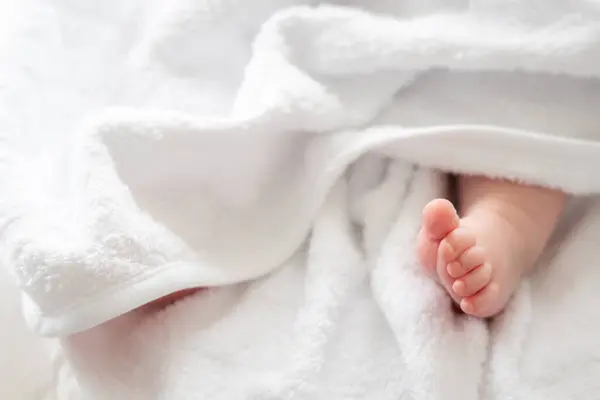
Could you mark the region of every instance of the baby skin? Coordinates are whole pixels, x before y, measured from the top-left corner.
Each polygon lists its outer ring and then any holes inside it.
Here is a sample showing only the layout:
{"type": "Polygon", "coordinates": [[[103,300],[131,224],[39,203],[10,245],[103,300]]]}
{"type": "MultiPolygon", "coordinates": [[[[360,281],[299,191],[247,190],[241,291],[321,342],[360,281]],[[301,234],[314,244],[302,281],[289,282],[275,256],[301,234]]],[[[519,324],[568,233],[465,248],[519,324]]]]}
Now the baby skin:
{"type": "Polygon", "coordinates": [[[503,310],[519,283],[522,276],[530,270],[543,250],[563,209],[565,198],[563,193],[548,189],[475,176],[460,176],[458,180],[458,210],[449,200],[437,199],[427,204],[423,211],[423,225],[418,237],[417,251],[419,260],[426,273],[440,284],[460,307],[464,313],[483,318],[494,316],[503,310]]]}

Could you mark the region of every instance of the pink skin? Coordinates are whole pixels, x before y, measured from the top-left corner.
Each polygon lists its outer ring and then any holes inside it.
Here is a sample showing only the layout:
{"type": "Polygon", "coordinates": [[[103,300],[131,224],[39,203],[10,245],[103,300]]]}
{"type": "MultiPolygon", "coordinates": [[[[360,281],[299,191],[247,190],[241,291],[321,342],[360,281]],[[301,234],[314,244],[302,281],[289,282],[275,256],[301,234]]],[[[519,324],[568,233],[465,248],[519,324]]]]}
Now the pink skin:
{"type": "MultiPolygon", "coordinates": [[[[482,318],[496,315],[503,310],[519,283],[522,275],[529,271],[542,251],[562,211],[565,197],[563,193],[551,190],[480,177],[461,177],[458,182],[461,217],[452,203],[444,199],[433,200],[423,209],[423,226],[419,234],[417,245],[418,258],[427,274],[440,283],[465,313],[482,318]]],[[[203,289],[189,289],[170,294],[148,304],[144,308],[153,311],[160,310],[203,289]]]]}
{"type": "Polygon", "coordinates": [[[419,259],[427,274],[441,284],[465,313],[482,318],[494,316],[503,310],[519,283],[522,275],[531,268],[542,251],[548,238],[552,232],[563,207],[564,195],[556,191],[478,177],[466,177],[459,180],[460,202],[464,215],[461,219],[453,204],[446,199],[437,199],[429,203],[423,210],[423,226],[418,238],[417,249],[419,259]]]}
{"type": "Polygon", "coordinates": [[[203,290],[203,288],[192,288],[183,290],[169,294],[151,302],[142,307],[144,310],[153,311],[158,311],[163,309],[187,297],[199,292],[203,290]]]}

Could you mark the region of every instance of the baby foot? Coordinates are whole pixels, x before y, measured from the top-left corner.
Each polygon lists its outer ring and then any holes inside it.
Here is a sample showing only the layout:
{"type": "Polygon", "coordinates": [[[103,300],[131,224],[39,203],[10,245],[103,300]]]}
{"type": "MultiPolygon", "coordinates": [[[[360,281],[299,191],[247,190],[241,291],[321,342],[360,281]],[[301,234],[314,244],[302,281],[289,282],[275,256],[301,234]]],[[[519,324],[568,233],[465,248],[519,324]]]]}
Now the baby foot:
{"type": "Polygon", "coordinates": [[[502,232],[495,233],[490,227],[495,226],[485,221],[481,224],[460,219],[454,206],[448,200],[438,199],[429,203],[423,210],[423,227],[419,233],[417,248],[419,260],[428,274],[442,285],[465,313],[482,318],[493,316],[503,310],[519,281],[520,273],[511,263],[507,254],[502,250],[511,251],[504,246],[505,241],[493,239],[502,232]]]}

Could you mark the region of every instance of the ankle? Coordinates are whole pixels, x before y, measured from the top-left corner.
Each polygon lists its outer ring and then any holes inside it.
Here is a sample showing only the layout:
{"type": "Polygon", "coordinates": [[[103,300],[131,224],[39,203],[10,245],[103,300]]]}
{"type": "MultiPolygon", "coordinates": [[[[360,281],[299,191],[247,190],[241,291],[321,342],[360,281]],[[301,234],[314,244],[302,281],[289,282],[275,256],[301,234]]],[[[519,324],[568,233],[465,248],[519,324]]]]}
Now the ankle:
{"type": "Polygon", "coordinates": [[[525,270],[535,263],[545,244],[546,237],[540,233],[534,217],[516,205],[499,200],[495,200],[480,204],[474,208],[462,219],[462,223],[475,231],[484,244],[492,244],[487,246],[489,251],[496,249],[502,257],[510,256],[511,262],[521,265],[525,270]]]}

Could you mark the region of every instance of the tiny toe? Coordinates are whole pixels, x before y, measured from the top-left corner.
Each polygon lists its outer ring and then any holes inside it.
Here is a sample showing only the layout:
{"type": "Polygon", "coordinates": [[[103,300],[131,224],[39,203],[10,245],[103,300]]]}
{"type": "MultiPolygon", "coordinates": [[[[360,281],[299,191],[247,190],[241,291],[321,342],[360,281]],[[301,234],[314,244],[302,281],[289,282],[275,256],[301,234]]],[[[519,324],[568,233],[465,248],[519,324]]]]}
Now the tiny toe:
{"type": "Polygon", "coordinates": [[[474,314],[475,310],[472,300],[463,298],[460,302],[460,307],[463,312],[470,315],[474,314]]]}
{"type": "Polygon", "coordinates": [[[447,266],[447,272],[450,277],[456,279],[462,277],[465,273],[465,271],[462,266],[458,261],[452,261],[454,262],[450,262],[447,266]]]}
{"type": "Polygon", "coordinates": [[[491,276],[491,269],[490,265],[486,263],[474,269],[470,272],[454,282],[452,288],[457,295],[464,297],[472,296],[481,290],[490,282],[491,276]]]}
{"type": "Polygon", "coordinates": [[[416,246],[418,258],[422,266],[424,267],[428,274],[434,277],[438,274],[435,273],[436,269],[437,256],[438,248],[438,242],[430,240],[422,230],[418,234],[417,242],[417,246],[416,246]]]}
{"type": "Polygon", "coordinates": [[[436,199],[426,205],[423,210],[423,229],[430,239],[435,241],[439,241],[459,226],[459,219],[455,208],[451,202],[445,199],[436,199]]]}
{"type": "Polygon", "coordinates": [[[486,286],[483,290],[470,297],[467,297],[461,300],[460,306],[463,311],[468,314],[479,317],[484,318],[492,316],[498,313],[504,306],[500,298],[500,289],[497,283],[492,282],[486,286]]]}
{"type": "Polygon", "coordinates": [[[468,249],[476,245],[476,237],[470,230],[459,227],[448,234],[440,243],[440,248],[441,256],[445,263],[449,263],[455,260],[468,249]]]}
{"type": "Polygon", "coordinates": [[[457,262],[449,263],[447,267],[447,271],[450,276],[454,278],[459,278],[468,273],[485,262],[485,252],[482,248],[478,246],[473,247],[469,248],[459,255],[457,262]]]}

